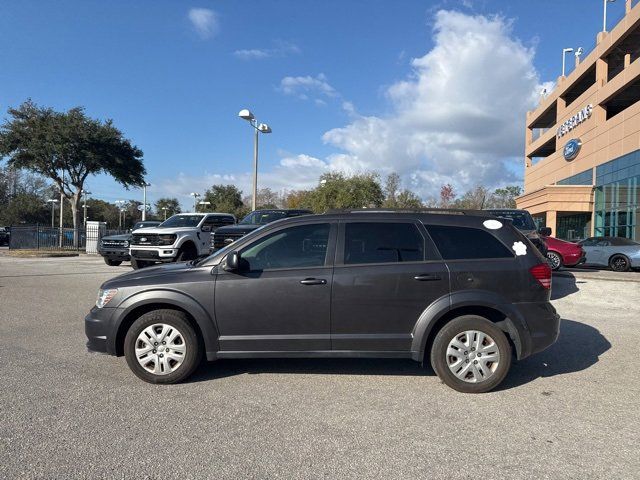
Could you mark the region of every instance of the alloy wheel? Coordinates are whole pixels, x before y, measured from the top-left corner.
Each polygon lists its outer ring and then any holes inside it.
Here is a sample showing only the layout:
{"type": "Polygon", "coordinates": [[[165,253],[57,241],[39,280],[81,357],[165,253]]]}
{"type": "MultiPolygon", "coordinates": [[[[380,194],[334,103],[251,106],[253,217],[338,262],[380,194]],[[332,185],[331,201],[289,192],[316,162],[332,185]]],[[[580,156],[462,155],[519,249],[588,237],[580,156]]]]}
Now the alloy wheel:
{"type": "Polygon", "coordinates": [[[448,367],[453,374],[459,379],[465,382],[472,383],[478,383],[489,379],[495,373],[500,361],[500,351],[494,339],[488,335],[478,330],[470,330],[459,333],[449,342],[446,354],[448,367]]]}
{"type": "Polygon", "coordinates": [[[561,264],[561,260],[560,255],[554,252],[547,252],[547,259],[550,266],[553,270],[556,270],[560,268],[561,264]]]}
{"type": "Polygon", "coordinates": [[[146,327],[138,336],[135,343],[135,355],[138,362],[146,371],[155,375],[166,375],[175,371],[181,366],[184,361],[186,353],[186,346],[184,338],[180,331],[174,327],[166,324],[158,323],[146,327]]]}
{"type": "Polygon", "coordinates": [[[622,256],[616,256],[611,262],[611,267],[614,271],[618,271],[622,272],[627,270],[628,268],[628,262],[626,258],[622,256]]]}

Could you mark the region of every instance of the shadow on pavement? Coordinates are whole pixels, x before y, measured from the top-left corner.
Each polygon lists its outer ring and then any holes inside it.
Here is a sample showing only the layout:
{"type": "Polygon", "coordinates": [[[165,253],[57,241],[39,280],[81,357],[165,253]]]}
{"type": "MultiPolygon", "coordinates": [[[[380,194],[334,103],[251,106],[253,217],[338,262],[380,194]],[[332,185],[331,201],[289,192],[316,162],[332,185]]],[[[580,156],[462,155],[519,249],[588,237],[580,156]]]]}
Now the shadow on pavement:
{"type": "Polygon", "coordinates": [[[579,291],[577,284],[586,282],[582,281],[577,281],[574,275],[569,273],[564,272],[562,276],[554,275],[552,285],[551,300],[555,300],[563,298],[579,291]]]}
{"type": "MultiPolygon", "coordinates": [[[[319,359],[257,359],[221,360],[210,363],[203,363],[196,372],[187,382],[199,382],[245,374],[271,374],[275,373],[290,374],[349,375],[391,375],[412,376],[435,375],[430,367],[424,368],[418,363],[408,359],[319,359]]],[[[548,377],[581,371],[590,367],[599,361],[599,357],[611,347],[609,341],[596,329],[588,325],[570,320],[562,320],[561,333],[557,342],[546,350],[522,361],[513,363],[509,374],[498,390],[510,389],[527,383],[541,377],[548,377]]]]}
{"type": "Polygon", "coordinates": [[[498,390],[503,390],[519,386],[530,382],[536,379],[572,373],[586,370],[598,362],[601,355],[611,348],[611,344],[596,328],[577,321],[563,319],[561,325],[560,336],[556,342],[547,349],[521,361],[513,363],[509,374],[498,390]]]}

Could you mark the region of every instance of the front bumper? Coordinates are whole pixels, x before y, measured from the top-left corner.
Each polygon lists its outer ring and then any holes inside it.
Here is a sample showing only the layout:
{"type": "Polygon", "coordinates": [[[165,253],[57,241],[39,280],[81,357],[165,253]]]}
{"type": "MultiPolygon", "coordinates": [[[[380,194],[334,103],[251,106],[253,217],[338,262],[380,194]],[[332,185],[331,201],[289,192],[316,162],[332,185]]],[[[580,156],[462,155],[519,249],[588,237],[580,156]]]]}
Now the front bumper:
{"type": "Polygon", "coordinates": [[[130,248],[130,254],[131,258],[147,261],[166,262],[172,262],[179,250],[174,248],[170,247],[157,247],[135,248],[130,248]]]}
{"type": "Polygon", "coordinates": [[[102,256],[111,260],[126,261],[130,260],[129,249],[102,248],[98,248],[98,253],[102,256]]]}
{"type": "Polygon", "coordinates": [[[114,329],[113,320],[116,309],[106,307],[99,309],[94,306],[85,318],[85,333],[87,337],[87,349],[91,351],[111,354],[115,355],[114,329]]]}

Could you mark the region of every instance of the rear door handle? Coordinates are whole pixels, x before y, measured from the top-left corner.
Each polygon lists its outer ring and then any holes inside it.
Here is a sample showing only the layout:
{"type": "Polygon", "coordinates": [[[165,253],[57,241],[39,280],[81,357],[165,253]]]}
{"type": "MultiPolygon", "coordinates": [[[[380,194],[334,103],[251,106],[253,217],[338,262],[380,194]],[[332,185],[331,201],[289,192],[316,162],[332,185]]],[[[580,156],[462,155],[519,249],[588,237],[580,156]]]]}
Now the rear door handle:
{"type": "Polygon", "coordinates": [[[323,285],[327,283],[328,282],[324,279],[311,278],[307,278],[300,281],[300,283],[304,285],[323,285]]]}
{"type": "Polygon", "coordinates": [[[414,280],[421,281],[437,281],[441,280],[441,276],[440,275],[432,274],[420,274],[422,275],[418,275],[414,276],[414,280]]]}

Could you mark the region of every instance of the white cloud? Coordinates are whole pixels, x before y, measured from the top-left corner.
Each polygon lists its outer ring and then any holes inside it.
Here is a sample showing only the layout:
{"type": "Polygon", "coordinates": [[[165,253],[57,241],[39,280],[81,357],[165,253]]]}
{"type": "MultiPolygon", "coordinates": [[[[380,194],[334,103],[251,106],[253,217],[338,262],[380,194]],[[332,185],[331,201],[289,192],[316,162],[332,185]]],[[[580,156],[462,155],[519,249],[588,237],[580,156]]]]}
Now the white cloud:
{"type": "Polygon", "coordinates": [[[393,108],[389,116],[356,116],[349,125],[326,132],[323,137],[325,142],[343,151],[341,155],[328,158],[330,167],[349,172],[367,170],[396,171],[412,182],[412,187],[424,196],[435,193],[443,183],[451,183],[461,191],[479,183],[490,187],[518,180],[517,176],[505,168],[507,163],[518,166],[523,154],[525,112],[535,106],[541,87],[538,75],[532,63],[534,50],[525,46],[512,35],[510,22],[501,17],[473,16],[451,11],[438,11],[434,26],[434,48],[421,57],[413,59],[411,76],[388,87],[386,94],[393,108]]]}
{"type": "Polygon", "coordinates": [[[288,76],[283,78],[280,83],[280,91],[286,95],[291,95],[303,100],[306,100],[311,97],[322,100],[320,97],[330,98],[334,98],[338,96],[338,92],[329,84],[325,75],[321,73],[315,77],[309,76],[296,76],[298,77],[288,76]]]}
{"type": "Polygon", "coordinates": [[[297,54],[301,53],[301,49],[296,45],[292,43],[283,41],[276,41],[274,48],[265,48],[243,49],[234,51],[234,55],[238,58],[244,60],[259,60],[274,57],[284,57],[293,54],[297,54]]]}
{"type": "Polygon", "coordinates": [[[214,36],[218,33],[219,25],[218,15],[213,10],[205,8],[191,8],[188,13],[188,18],[192,24],[196,32],[203,40],[214,36]]]}

